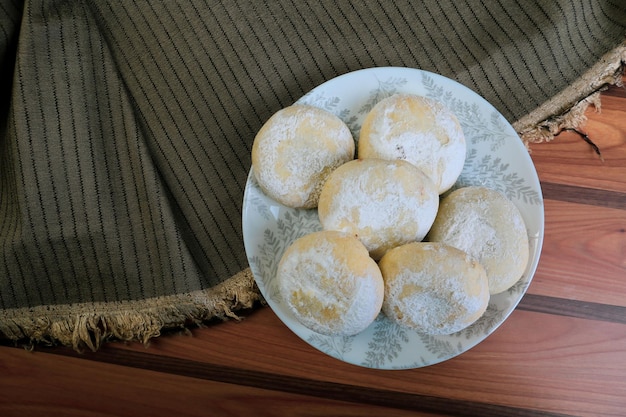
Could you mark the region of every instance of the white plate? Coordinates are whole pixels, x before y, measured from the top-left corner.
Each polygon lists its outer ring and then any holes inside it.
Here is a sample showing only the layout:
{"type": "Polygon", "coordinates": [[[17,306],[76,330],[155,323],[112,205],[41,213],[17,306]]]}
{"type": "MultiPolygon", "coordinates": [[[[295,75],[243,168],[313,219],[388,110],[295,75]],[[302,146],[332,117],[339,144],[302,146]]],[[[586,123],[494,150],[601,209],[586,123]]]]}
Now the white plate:
{"type": "Polygon", "coordinates": [[[380,369],[403,369],[427,366],[455,357],[481,342],[499,326],[515,308],[526,291],[538,264],[543,240],[544,226],[543,200],[540,185],[531,158],[514,129],[496,109],[475,93],[457,82],[436,74],[411,68],[381,67],[361,70],[343,75],[322,84],[297,101],[323,108],[335,114],[345,121],[357,139],[362,119],[375,103],[395,93],[410,93],[439,100],[455,112],[461,124],[468,143],[467,161],[455,187],[470,185],[482,185],[504,192],[520,209],[526,223],[530,240],[530,261],[524,274],[518,282],[506,292],[492,296],[486,313],[473,325],[455,334],[446,336],[430,336],[395,325],[382,314],[364,331],[351,337],[330,337],[312,332],[297,322],[280,298],[275,280],[277,265],[284,251],[296,238],[321,229],[316,210],[301,210],[288,208],[267,197],[260,189],[251,172],[248,178],[243,201],[243,230],[245,247],[249,263],[259,289],[271,308],[290,330],[312,346],[337,359],[361,366],[380,369]]]}

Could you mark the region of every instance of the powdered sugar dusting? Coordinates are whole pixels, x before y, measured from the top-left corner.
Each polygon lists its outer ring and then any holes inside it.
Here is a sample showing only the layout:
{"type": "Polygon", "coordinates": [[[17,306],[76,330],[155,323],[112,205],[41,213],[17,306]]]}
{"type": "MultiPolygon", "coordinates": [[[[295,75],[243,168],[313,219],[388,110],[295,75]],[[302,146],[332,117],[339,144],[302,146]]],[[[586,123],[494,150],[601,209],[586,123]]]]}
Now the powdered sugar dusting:
{"type": "Polygon", "coordinates": [[[316,206],[321,187],[329,173],[342,164],[354,158],[355,146],[351,133],[346,125],[337,117],[318,108],[302,105],[293,105],[278,112],[271,117],[257,134],[253,148],[253,169],[259,184],[266,193],[280,202],[291,207],[311,208],[316,206]]]}
{"type": "Polygon", "coordinates": [[[386,159],[400,159],[408,161],[423,170],[437,186],[440,194],[446,191],[455,183],[461,172],[466,158],[466,142],[462,129],[455,115],[447,108],[437,101],[423,97],[398,94],[380,101],[367,116],[359,140],[359,154],[363,157],[376,157],[386,159]]]}
{"type": "Polygon", "coordinates": [[[439,202],[435,186],[419,169],[405,162],[399,161],[385,161],[377,159],[353,160],[337,170],[329,180],[329,186],[323,190],[320,201],[330,202],[327,206],[320,204],[320,220],[324,229],[342,231],[358,236],[371,253],[374,258],[379,258],[389,248],[406,242],[422,240],[431,226],[435,218],[439,202]]]}
{"type": "Polygon", "coordinates": [[[383,264],[383,272],[385,276],[385,299],[382,310],[395,320],[411,328],[430,334],[450,334],[463,329],[480,317],[486,308],[489,297],[486,275],[484,269],[465,253],[441,244],[420,243],[407,246],[394,254],[390,271],[390,275],[386,274],[387,264],[383,264]],[[415,261],[415,257],[419,257],[419,261],[415,261]]]}
{"type": "Polygon", "coordinates": [[[524,221],[518,209],[502,193],[483,187],[473,186],[455,190],[444,199],[436,220],[428,236],[429,240],[443,242],[466,252],[476,259],[484,266],[490,281],[490,291],[494,294],[504,291],[515,283],[521,276],[528,261],[529,253],[528,238],[524,221]]]}
{"type": "Polygon", "coordinates": [[[277,276],[283,298],[303,325],[321,334],[356,334],[368,326],[375,318],[379,312],[382,304],[383,284],[380,272],[374,261],[368,257],[365,248],[355,239],[336,232],[317,232],[300,239],[287,251],[281,260],[277,276]]]}
{"type": "Polygon", "coordinates": [[[448,244],[466,252],[477,259],[493,257],[503,246],[501,240],[493,226],[485,218],[489,208],[489,203],[481,200],[476,200],[471,206],[467,206],[463,213],[455,217],[454,221],[448,223],[445,234],[441,239],[448,244]]]}

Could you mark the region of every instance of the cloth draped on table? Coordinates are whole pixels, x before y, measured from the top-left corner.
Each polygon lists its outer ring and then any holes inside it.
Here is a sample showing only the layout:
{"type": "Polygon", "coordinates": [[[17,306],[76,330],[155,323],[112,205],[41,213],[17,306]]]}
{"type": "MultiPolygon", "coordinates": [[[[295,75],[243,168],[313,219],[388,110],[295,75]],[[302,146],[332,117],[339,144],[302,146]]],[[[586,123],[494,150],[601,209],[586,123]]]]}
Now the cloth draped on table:
{"type": "Polygon", "coordinates": [[[450,0],[400,1],[207,1],[191,0],[159,1],[5,0],[0,7],[0,331],[1,338],[30,343],[56,343],[95,350],[108,339],[147,341],[167,328],[181,328],[215,318],[236,317],[241,309],[253,307],[261,298],[248,267],[241,230],[242,197],[250,165],[251,145],[257,130],[276,111],[293,103],[310,89],[340,74],[375,66],[413,67],[441,74],[469,87],[499,109],[525,141],[549,140],[561,127],[579,124],[585,107],[602,87],[618,82],[625,59],[626,3],[614,0],[495,1],[479,2],[450,0]]]}

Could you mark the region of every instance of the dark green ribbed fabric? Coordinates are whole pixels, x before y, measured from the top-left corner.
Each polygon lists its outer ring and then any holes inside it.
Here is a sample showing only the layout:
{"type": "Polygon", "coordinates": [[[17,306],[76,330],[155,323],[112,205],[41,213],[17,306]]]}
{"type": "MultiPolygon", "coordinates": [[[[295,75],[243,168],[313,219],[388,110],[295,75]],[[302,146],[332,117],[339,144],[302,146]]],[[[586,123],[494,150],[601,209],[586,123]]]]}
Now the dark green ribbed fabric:
{"type": "MultiPolygon", "coordinates": [[[[241,206],[254,134],[271,114],[294,101],[320,83],[346,72],[374,66],[404,66],[430,70],[461,82],[488,100],[513,124],[565,90],[624,42],[626,31],[626,4],[621,1],[429,1],[135,1],[3,0],[0,7],[0,329],[7,337],[55,338],[46,331],[59,317],[76,315],[75,303],[95,317],[105,317],[122,302],[131,313],[134,302],[169,296],[171,309],[189,304],[189,294],[211,294],[211,290],[248,266],[242,243],[241,206]],[[26,324],[43,316],[45,324],[35,337],[26,324]],[[45,308],[54,309],[54,318],[46,317],[45,308]]],[[[592,86],[561,103],[563,110],[591,92],[592,86]]],[[[208,317],[215,313],[198,309],[188,315],[208,317]]],[[[183,313],[169,321],[184,323],[183,313]]],[[[70,331],[78,332],[76,322],[69,323],[70,331]]],[[[254,293],[251,279],[244,290],[254,293]]],[[[144,313],[150,304],[136,307],[144,313]]],[[[159,317],[158,307],[148,315],[159,317]]],[[[143,337],[140,330],[130,336],[143,337]]]]}

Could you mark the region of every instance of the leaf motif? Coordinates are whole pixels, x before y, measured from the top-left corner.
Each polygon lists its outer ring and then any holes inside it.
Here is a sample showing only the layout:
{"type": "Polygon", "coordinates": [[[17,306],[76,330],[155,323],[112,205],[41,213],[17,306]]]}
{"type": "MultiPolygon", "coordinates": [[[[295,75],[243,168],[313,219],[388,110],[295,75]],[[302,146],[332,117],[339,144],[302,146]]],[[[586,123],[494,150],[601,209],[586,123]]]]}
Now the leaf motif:
{"type": "Polygon", "coordinates": [[[355,142],[355,146],[359,147],[358,146],[358,140],[360,132],[361,125],[359,122],[359,117],[355,115],[351,115],[347,109],[340,112],[339,116],[344,122],[348,127],[351,132],[353,138],[355,142]]]}
{"type": "Polygon", "coordinates": [[[444,91],[443,87],[437,85],[432,77],[426,73],[422,73],[422,83],[427,92],[426,96],[432,98],[442,100],[442,96],[444,95],[444,91]]]}
{"type": "Polygon", "coordinates": [[[259,245],[258,260],[255,264],[260,265],[260,269],[264,272],[258,276],[263,276],[262,285],[265,291],[266,298],[278,301],[279,296],[277,287],[274,283],[277,270],[278,261],[284,250],[284,245],[282,240],[278,238],[270,228],[264,230],[264,243],[259,245]]]}
{"type": "Polygon", "coordinates": [[[398,77],[391,77],[384,81],[378,80],[378,88],[371,90],[368,98],[362,106],[357,110],[357,114],[363,115],[369,113],[376,104],[380,101],[395,94],[399,91],[399,87],[404,86],[408,82],[407,79],[398,77]]]}
{"type": "Polygon", "coordinates": [[[343,360],[344,356],[351,351],[354,338],[354,336],[333,337],[314,333],[306,339],[308,342],[327,354],[340,359],[343,360]]]}
{"type": "Polygon", "coordinates": [[[519,176],[517,172],[511,172],[510,164],[502,162],[502,158],[492,158],[491,154],[484,155],[481,159],[478,159],[476,150],[473,149],[468,152],[465,165],[454,187],[455,189],[471,185],[482,186],[500,191],[512,200],[518,199],[523,201],[524,203],[537,205],[541,204],[542,199],[538,192],[528,185],[525,184],[525,179],[519,176]]]}
{"type": "Polygon", "coordinates": [[[514,285],[507,289],[507,292],[509,295],[520,294],[524,292],[529,283],[525,276],[522,276],[514,285]]]}
{"type": "Polygon", "coordinates": [[[473,115],[471,114],[462,117],[463,121],[461,121],[464,131],[474,145],[475,144],[482,142],[491,142],[490,149],[493,153],[498,150],[507,140],[519,140],[519,136],[510,133],[504,119],[497,111],[493,111],[490,116],[488,122],[482,118],[477,118],[478,110],[478,106],[476,106],[476,110],[473,115]]]}
{"type": "Polygon", "coordinates": [[[314,231],[321,230],[321,226],[317,212],[315,209],[307,210],[300,209],[298,210],[293,210],[285,212],[282,223],[282,227],[284,227],[284,238],[288,239],[290,242],[304,235],[314,231]]]}
{"type": "Polygon", "coordinates": [[[336,97],[329,97],[324,103],[323,108],[328,111],[331,112],[337,107],[340,102],[340,98],[335,96],[336,97]]]}
{"type": "Polygon", "coordinates": [[[424,334],[420,334],[420,337],[425,347],[432,353],[436,355],[439,359],[452,357],[462,352],[463,351],[462,347],[459,342],[456,347],[448,340],[444,340],[432,335],[424,334]]]}
{"type": "Polygon", "coordinates": [[[407,78],[397,77],[391,77],[384,81],[379,81],[379,88],[382,93],[384,93],[384,96],[390,96],[397,93],[401,87],[405,86],[408,82],[407,78]]]}
{"type": "Polygon", "coordinates": [[[484,335],[488,335],[492,329],[493,329],[501,322],[502,316],[502,310],[490,302],[485,312],[477,321],[457,334],[462,335],[467,339],[470,339],[484,335]]]}
{"type": "Polygon", "coordinates": [[[255,208],[257,213],[265,220],[268,221],[272,218],[271,212],[269,206],[266,202],[261,196],[263,195],[255,175],[249,175],[249,181],[248,190],[253,191],[249,193],[248,192],[247,196],[250,206],[255,208]]]}
{"type": "Polygon", "coordinates": [[[329,97],[320,92],[315,93],[309,92],[296,102],[299,104],[304,104],[324,109],[334,114],[334,111],[342,99],[336,96],[331,96],[329,97]]]}
{"type": "Polygon", "coordinates": [[[484,114],[477,103],[468,103],[461,100],[450,91],[446,91],[443,87],[437,85],[432,77],[424,73],[422,76],[422,84],[427,92],[426,96],[441,102],[455,114],[461,125],[464,133],[468,141],[472,144],[476,144],[484,142],[490,143],[490,147],[491,151],[495,151],[501,147],[506,141],[514,138],[520,140],[517,136],[508,133],[509,131],[503,117],[495,110],[490,114],[489,119],[485,119],[484,114]]]}
{"type": "Polygon", "coordinates": [[[272,218],[271,212],[269,208],[269,205],[265,204],[264,200],[257,195],[250,196],[251,205],[256,208],[257,213],[265,220],[268,221],[272,218]]]}
{"type": "Polygon", "coordinates": [[[377,368],[382,366],[387,362],[391,362],[398,357],[403,347],[409,340],[408,336],[405,329],[391,322],[380,315],[375,322],[373,336],[371,340],[368,344],[364,365],[377,368]]]}
{"type": "Polygon", "coordinates": [[[404,364],[401,366],[391,366],[390,369],[394,369],[398,370],[405,369],[412,369],[419,368],[431,365],[432,361],[427,360],[422,356],[420,356],[417,360],[413,362],[408,364],[404,364]]]}

